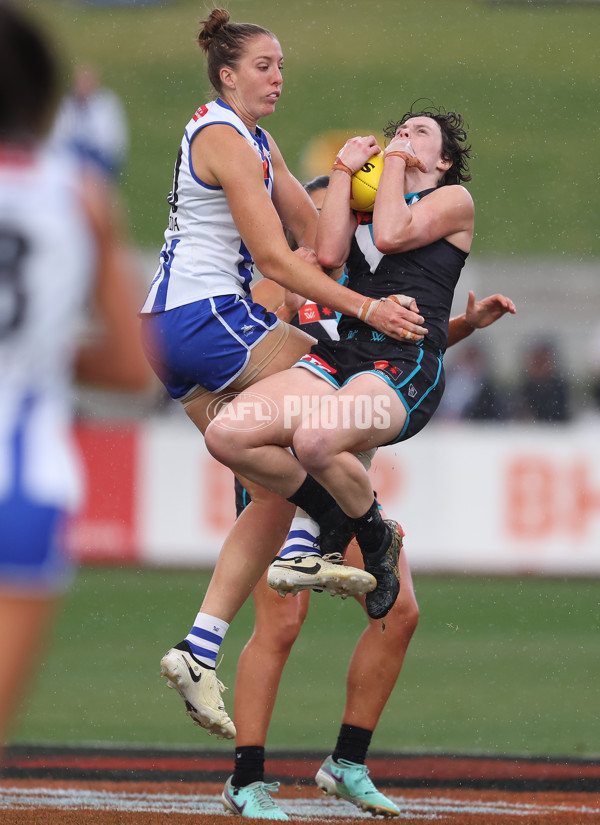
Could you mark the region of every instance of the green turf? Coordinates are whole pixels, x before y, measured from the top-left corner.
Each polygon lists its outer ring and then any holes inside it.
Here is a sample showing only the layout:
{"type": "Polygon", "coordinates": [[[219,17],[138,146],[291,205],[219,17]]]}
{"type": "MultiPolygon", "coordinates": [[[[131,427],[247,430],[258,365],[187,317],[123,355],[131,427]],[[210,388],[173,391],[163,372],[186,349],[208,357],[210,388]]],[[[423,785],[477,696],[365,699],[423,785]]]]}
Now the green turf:
{"type": "MultiPolygon", "coordinates": [[[[587,258],[600,255],[600,237],[597,232],[599,200],[595,159],[600,120],[597,91],[600,64],[597,46],[598,9],[592,4],[558,3],[503,3],[456,0],[372,0],[368,3],[327,0],[297,3],[280,0],[229,0],[232,19],[255,21],[273,30],[281,41],[286,61],[284,92],[276,114],[264,123],[276,139],[294,173],[302,177],[302,152],[312,135],[331,128],[350,128],[363,132],[378,129],[390,119],[401,115],[416,98],[425,97],[463,113],[470,125],[474,150],[472,191],[477,210],[474,252],[481,255],[545,255],[587,258]]],[[[135,238],[143,247],[160,248],[166,217],[166,194],[170,189],[173,164],[184,125],[208,89],[203,59],[194,43],[196,23],[206,6],[196,0],[176,0],[160,5],[100,8],[72,1],[29,3],[51,27],[67,67],[84,58],[103,67],[105,80],[121,94],[127,105],[132,129],[132,152],[124,189],[135,238]]]]}
{"type": "MultiPolygon", "coordinates": [[[[374,738],[372,749],[521,754],[598,755],[600,736],[598,666],[600,655],[599,615],[600,583],[595,580],[538,580],[420,577],[415,580],[422,616],[402,674],[374,738]]],[[[207,583],[207,573],[148,570],[84,569],[69,595],[43,669],[15,737],[17,741],[179,746],[231,749],[231,743],[219,743],[191,724],[178,697],[158,677],[160,655],[189,630],[207,583]]],[[[286,668],[269,740],[271,747],[325,750],[334,744],[341,713],[346,668],[352,647],[364,624],[356,603],[314,594],[308,619],[286,668]]],[[[250,632],[252,613],[248,604],[232,625],[224,646],[225,656],[219,674],[233,688],[236,659],[250,632]]],[[[232,690],[224,696],[232,709],[232,690]]]]}

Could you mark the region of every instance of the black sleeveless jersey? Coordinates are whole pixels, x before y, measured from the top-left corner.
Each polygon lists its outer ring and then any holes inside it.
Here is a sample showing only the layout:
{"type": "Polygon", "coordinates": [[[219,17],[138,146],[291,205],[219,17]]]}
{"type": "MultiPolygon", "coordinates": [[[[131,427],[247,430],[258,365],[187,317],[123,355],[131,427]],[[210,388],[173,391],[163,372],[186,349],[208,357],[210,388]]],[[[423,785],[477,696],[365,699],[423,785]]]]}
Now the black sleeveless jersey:
{"type": "MultiPolygon", "coordinates": [[[[429,333],[426,337],[428,344],[445,351],[447,344],[448,328],[454,291],[468,254],[443,239],[413,250],[386,255],[378,251],[373,241],[372,216],[359,213],[359,224],[352,241],[350,254],[346,266],[349,288],[370,297],[381,298],[393,294],[405,294],[415,299],[429,333]]],[[[343,315],[339,321],[338,330],[341,339],[360,337],[363,341],[372,332],[375,337],[371,340],[386,340],[383,336],[355,318],[343,315]]],[[[410,205],[435,190],[431,189],[404,196],[410,205]]]]}

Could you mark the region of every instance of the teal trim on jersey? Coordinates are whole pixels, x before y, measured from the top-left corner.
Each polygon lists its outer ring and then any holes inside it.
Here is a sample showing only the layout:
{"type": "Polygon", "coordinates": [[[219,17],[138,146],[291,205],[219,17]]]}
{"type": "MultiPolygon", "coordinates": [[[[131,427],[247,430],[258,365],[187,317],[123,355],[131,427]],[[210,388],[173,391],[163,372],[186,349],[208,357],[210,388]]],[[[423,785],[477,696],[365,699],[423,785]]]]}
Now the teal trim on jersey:
{"type": "MultiPolygon", "coordinates": [[[[417,202],[421,199],[420,193],[408,193],[404,195],[405,202],[410,206],[417,202]]],[[[374,245],[373,225],[372,221],[368,226],[372,242],[374,245]]]]}
{"type": "Polygon", "coordinates": [[[435,388],[439,382],[443,363],[442,357],[438,355],[438,369],[435,381],[430,387],[421,397],[416,405],[410,409],[408,411],[407,419],[402,430],[394,441],[390,442],[391,444],[396,443],[402,438],[410,422],[410,415],[422,402],[435,388]]]}
{"type": "Polygon", "coordinates": [[[323,378],[336,390],[340,389],[339,384],[333,379],[329,373],[311,362],[300,359],[291,368],[301,367],[313,372],[320,377],[323,378]]]}
{"type": "Polygon", "coordinates": [[[438,364],[438,369],[435,380],[414,406],[410,407],[403,396],[399,391],[420,371],[420,363],[423,357],[424,352],[421,346],[417,367],[398,385],[394,384],[390,378],[384,373],[377,370],[364,370],[352,376],[346,380],[342,386],[346,386],[357,377],[366,374],[372,374],[383,380],[395,393],[405,408],[407,414],[407,418],[404,426],[396,438],[392,441],[386,442],[385,446],[397,443],[401,440],[409,425],[411,413],[418,408],[423,401],[438,385],[441,373],[443,361],[442,356],[437,356],[438,364]]]}

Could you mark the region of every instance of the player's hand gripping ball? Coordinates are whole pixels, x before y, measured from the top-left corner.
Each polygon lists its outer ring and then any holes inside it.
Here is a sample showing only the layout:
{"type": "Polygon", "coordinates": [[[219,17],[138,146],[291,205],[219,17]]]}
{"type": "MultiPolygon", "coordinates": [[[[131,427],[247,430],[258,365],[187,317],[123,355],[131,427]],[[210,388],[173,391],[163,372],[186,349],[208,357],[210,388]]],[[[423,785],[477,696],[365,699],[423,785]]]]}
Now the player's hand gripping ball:
{"type": "Polygon", "coordinates": [[[350,206],[352,210],[364,212],[372,212],[374,207],[375,199],[380,178],[383,168],[383,153],[371,157],[364,165],[351,176],[351,185],[350,206]]]}

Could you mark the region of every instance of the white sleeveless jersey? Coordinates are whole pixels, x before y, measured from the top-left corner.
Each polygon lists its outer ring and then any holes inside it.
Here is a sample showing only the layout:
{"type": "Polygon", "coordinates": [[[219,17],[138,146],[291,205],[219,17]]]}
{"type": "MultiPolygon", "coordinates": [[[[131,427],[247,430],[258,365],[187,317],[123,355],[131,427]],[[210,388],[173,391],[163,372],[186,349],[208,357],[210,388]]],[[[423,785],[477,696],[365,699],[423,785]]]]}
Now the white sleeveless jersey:
{"type": "Polygon", "coordinates": [[[70,429],[71,409],[70,385],[73,355],[79,334],[83,308],[95,270],[95,244],[78,195],[78,172],[71,158],[42,153],[17,155],[0,147],[0,499],[5,498],[17,487],[34,501],[62,508],[76,506],[80,491],[78,464],[71,445],[70,429]]]}
{"type": "Polygon", "coordinates": [[[160,312],[218,295],[235,294],[244,297],[249,295],[249,286],[253,276],[253,261],[236,227],[223,188],[207,185],[195,175],[191,162],[191,141],[201,129],[213,124],[228,124],[244,137],[256,152],[263,166],[265,186],[272,197],[273,173],[270,153],[266,136],[258,127],[255,134],[251,133],[232,109],[219,99],[200,107],[187,125],[175,165],[173,187],[168,197],[170,212],[158,269],[141,312],[146,313],[160,312]]]}

